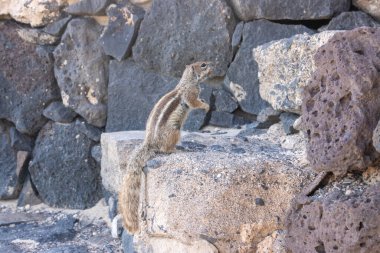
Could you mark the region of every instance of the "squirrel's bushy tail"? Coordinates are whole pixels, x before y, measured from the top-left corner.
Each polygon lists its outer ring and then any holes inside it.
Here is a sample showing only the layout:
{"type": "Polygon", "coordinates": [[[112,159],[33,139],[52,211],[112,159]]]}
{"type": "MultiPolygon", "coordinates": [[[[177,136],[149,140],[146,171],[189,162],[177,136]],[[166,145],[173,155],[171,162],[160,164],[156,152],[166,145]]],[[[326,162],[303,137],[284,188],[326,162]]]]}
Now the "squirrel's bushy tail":
{"type": "Polygon", "coordinates": [[[139,227],[139,222],[138,211],[140,199],[141,180],[141,176],[143,168],[148,160],[154,156],[155,152],[146,145],[142,144],[134,150],[129,160],[127,167],[127,173],[124,177],[119,194],[118,206],[119,204],[119,212],[122,216],[122,219],[125,227],[129,233],[133,234],[137,232],[139,227]]]}

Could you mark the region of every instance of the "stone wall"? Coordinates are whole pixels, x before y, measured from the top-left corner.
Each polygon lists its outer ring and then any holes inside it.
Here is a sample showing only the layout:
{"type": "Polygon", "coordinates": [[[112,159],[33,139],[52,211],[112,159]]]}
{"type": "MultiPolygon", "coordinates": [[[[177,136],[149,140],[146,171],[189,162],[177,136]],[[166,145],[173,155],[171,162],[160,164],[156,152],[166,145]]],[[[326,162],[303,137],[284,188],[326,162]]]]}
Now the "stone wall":
{"type": "MultiPolygon", "coordinates": [[[[206,0],[183,1],[179,0],[0,0],[0,175],[0,199],[19,199],[19,205],[35,204],[41,201],[55,207],[84,209],[93,206],[100,198],[114,199],[115,195],[107,186],[100,164],[102,152],[100,146],[101,133],[143,129],[149,112],[157,100],[176,85],[186,64],[202,60],[217,62],[216,77],[203,84],[201,97],[212,106],[208,113],[198,110],[192,111],[185,125],[184,130],[197,131],[208,125],[232,128],[247,124],[255,134],[279,122],[285,134],[294,134],[299,128],[305,131],[308,142],[307,153],[312,166],[315,170],[332,172],[336,175],[366,170],[369,166],[376,167],[379,156],[379,122],[378,100],[380,68],[378,34],[380,11],[377,1],[341,0],[306,1],[206,0]],[[363,26],[374,27],[370,31],[357,30],[351,35],[342,31],[363,26]],[[325,51],[332,52],[334,56],[317,51],[330,40],[336,40],[334,46],[326,46],[325,51]],[[340,78],[347,83],[338,83],[340,78]]],[[[303,233],[303,227],[298,227],[294,217],[304,210],[293,210],[289,227],[297,237],[303,233]]],[[[232,246],[246,253],[255,248],[262,237],[250,239],[248,244],[232,246]]],[[[283,237],[284,224],[264,234],[283,237]]],[[[216,243],[220,250],[227,245],[224,238],[216,243]]],[[[311,241],[309,247],[319,248],[318,242],[311,241]]],[[[289,243],[289,247],[296,250],[299,245],[289,243]]],[[[374,194],[371,187],[367,194],[374,194]]]]}

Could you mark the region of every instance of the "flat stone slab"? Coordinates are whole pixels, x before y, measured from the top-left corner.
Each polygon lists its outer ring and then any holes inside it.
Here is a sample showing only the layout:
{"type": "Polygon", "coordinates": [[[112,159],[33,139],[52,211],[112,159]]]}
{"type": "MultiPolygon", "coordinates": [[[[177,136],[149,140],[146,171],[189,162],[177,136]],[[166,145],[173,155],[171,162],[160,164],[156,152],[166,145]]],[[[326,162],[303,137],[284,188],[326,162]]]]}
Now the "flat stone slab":
{"type": "MultiPolygon", "coordinates": [[[[305,165],[305,142],[300,135],[285,136],[285,132],[281,137],[273,130],[255,135],[255,131],[230,132],[226,130],[199,134],[189,133],[182,137],[182,141],[177,147],[177,152],[169,155],[159,155],[149,161],[145,169],[146,179],[141,192],[143,218],[141,222],[141,232],[133,238],[136,252],[145,252],[150,248],[156,249],[158,244],[168,247],[183,247],[184,252],[191,252],[192,247],[206,250],[201,252],[233,252],[252,247],[276,230],[281,229],[291,200],[306,184],[313,179],[314,175],[305,165]],[[286,149],[292,140],[295,144],[293,149],[286,149]]],[[[143,132],[119,132],[115,133],[104,133],[101,138],[102,152],[102,167],[101,172],[104,188],[113,194],[117,193],[128,159],[128,154],[137,143],[141,142],[143,132]]]]}

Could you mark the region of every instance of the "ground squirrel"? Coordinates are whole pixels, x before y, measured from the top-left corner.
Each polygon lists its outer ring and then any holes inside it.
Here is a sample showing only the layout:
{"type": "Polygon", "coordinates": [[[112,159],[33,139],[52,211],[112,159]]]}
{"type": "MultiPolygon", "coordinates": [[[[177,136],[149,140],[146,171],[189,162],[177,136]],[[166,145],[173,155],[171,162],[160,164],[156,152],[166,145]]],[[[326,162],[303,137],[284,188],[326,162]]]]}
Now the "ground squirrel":
{"type": "Polygon", "coordinates": [[[119,194],[119,211],[122,216],[124,227],[132,234],[137,232],[139,227],[138,214],[142,170],[148,160],[152,158],[156,152],[161,152],[168,153],[173,152],[180,138],[180,130],[190,110],[198,108],[208,111],[210,106],[199,98],[200,90],[199,83],[210,77],[213,71],[213,65],[209,62],[198,62],[187,66],[177,86],[158,101],[152,110],[146,124],[146,129],[145,138],[142,144],[133,151],[128,162],[126,175],[123,180],[119,194]]]}

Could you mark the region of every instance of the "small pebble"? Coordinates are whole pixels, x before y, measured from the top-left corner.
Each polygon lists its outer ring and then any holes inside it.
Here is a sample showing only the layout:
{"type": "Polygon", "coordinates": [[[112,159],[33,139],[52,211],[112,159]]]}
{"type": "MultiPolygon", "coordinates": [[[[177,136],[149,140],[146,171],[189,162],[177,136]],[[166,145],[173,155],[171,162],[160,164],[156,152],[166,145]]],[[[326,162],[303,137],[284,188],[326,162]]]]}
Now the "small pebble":
{"type": "Polygon", "coordinates": [[[263,199],[261,198],[256,198],[255,200],[255,204],[258,206],[264,206],[265,204],[263,199]]]}
{"type": "Polygon", "coordinates": [[[346,190],[345,193],[346,197],[347,196],[352,194],[352,190],[346,190]]]}

